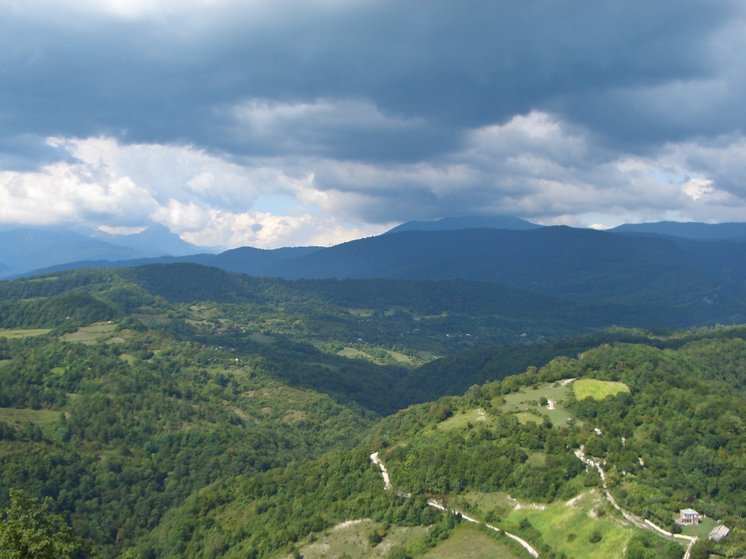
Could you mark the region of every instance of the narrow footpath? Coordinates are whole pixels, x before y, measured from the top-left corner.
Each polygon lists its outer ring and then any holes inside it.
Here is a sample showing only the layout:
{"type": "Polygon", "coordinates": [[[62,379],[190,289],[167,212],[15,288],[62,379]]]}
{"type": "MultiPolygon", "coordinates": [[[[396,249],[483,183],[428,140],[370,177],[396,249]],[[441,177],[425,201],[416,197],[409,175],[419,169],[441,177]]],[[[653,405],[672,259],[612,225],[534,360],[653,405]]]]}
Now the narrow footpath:
{"type": "MultiPolygon", "coordinates": [[[[502,532],[509,538],[515,541],[523,547],[533,558],[538,558],[540,554],[527,542],[519,537],[509,533],[489,524],[481,522],[473,518],[458,510],[450,509],[453,513],[457,514],[464,520],[471,523],[484,525],[485,527],[498,533],[502,532]]],[[[377,451],[370,456],[371,461],[380,468],[384,482],[384,490],[388,490],[392,489],[390,476],[383,462],[379,457],[377,451]]],[[[434,500],[430,500],[426,503],[431,507],[435,508],[443,512],[447,511],[446,507],[434,500]]],[[[400,495],[409,499],[409,494],[400,495]]]]}

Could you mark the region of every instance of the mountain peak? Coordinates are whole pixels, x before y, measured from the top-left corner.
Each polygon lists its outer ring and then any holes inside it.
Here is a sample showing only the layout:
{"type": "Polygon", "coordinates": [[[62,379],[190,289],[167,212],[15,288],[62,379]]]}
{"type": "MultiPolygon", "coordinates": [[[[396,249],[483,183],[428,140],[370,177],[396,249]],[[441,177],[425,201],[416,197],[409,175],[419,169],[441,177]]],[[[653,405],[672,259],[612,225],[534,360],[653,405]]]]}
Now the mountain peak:
{"type": "Polygon", "coordinates": [[[399,233],[399,232],[416,230],[421,231],[445,231],[465,229],[475,229],[479,228],[513,230],[523,230],[536,229],[542,226],[511,216],[503,215],[492,215],[490,216],[483,215],[479,216],[457,216],[447,217],[434,221],[412,221],[406,222],[388,231],[383,234],[399,233]]]}

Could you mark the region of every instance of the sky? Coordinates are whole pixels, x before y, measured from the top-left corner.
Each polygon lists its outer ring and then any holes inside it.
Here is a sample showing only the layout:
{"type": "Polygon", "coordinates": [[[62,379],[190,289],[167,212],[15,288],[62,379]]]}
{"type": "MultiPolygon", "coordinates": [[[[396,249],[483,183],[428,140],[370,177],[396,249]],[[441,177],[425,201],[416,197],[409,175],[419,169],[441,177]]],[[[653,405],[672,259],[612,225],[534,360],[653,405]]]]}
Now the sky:
{"type": "Polygon", "coordinates": [[[607,228],[627,222],[662,221],[746,222],[746,2],[705,0],[528,1],[363,0],[0,0],[0,227],[87,227],[123,235],[159,223],[193,244],[219,247],[329,245],[380,233],[400,223],[459,215],[506,214],[538,223],[607,228]]]}

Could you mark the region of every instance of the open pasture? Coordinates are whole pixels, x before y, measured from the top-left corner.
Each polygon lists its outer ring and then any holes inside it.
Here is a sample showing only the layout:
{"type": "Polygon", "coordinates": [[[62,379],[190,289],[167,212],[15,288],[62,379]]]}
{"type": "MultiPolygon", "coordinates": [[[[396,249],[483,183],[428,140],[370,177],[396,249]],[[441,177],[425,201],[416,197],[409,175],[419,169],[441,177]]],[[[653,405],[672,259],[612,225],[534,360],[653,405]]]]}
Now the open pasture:
{"type": "Polygon", "coordinates": [[[52,329],[0,329],[0,337],[4,337],[9,339],[13,339],[36,336],[45,335],[49,333],[52,329]]]}
{"type": "Polygon", "coordinates": [[[544,415],[548,416],[554,425],[567,425],[568,421],[572,416],[564,409],[563,404],[570,394],[568,386],[562,386],[555,383],[546,383],[527,388],[523,388],[519,391],[503,396],[505,403],[502,407],[503,411],[516,414],[522,423],[530,421],[541,422],[544,415]],[[547,399],[547,405],[540,405],[541,398],[547,399]],[[540,415],[536,415],[537,411],[540,415]]]}
{"type": "Polygon", "coordinates": [[[577,399],[582,400],[589,397],[596,400],[600,400],[617,394],[623,392],[629,392],[629,388],[624,384],[620,382],[615,382],[603,381],[592,379],[580,379],[573,382],[571,386],[577,399]]]}
{"type": "Polygon", "coordinates": [[[479,531],[467,525],[458,527],[450,537],[424,555],[422,559],[481,559],[485,558],[506,559],[518,559],[509,549],[489,534],[479,531]]]}
{"type": "Polygon", "coordinates": [[[77,343],[92,344],[98,341],[102,341],[110,337],[116,329],[117,325],[110,322],[99,322],[86,327],[82,327],[73,333],[64,334],[60,339],[64,341],[77,343]]]}
{"type": "MultiPolygon", "coordinates": [[[[382,525],[369,519],[345,522],[327,530],[313,541],[307,541],[300,546],[300,553],[304,559],[340,558],[345,555],[351,559],[385,559],[392,546],[401,546],[405,547],[415,540],[424,536],[427,529],[421,526],[407,527],[393,525],[388,529],[383,541],[373,548],[368,541],[368,534],[375,530],[380,529],[382,525]]],[[[290,559],[293,555],[288,555],[286,559],[290,559]]]]}

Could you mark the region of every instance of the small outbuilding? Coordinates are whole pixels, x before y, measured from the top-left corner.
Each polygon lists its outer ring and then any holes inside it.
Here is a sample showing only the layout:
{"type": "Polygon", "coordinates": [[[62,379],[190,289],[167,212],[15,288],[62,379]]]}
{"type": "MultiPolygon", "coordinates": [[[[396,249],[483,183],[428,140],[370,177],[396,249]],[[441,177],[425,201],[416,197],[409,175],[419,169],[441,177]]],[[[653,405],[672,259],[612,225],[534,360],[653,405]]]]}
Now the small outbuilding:
{"type": "Polygon", "coordinates": [[[713,529],[707,538],[711,541],[719,542],[729,534],[730,530],[724,525],[719,525],[713,529]]]}
{"type": "Polygon", "coordinates": [[[680,510],[680,516],[677,523],[681,525],[693,525],[698,524],[703,519],[703,515],[702,515],[695,510],[690,508],[680,510]]]}

